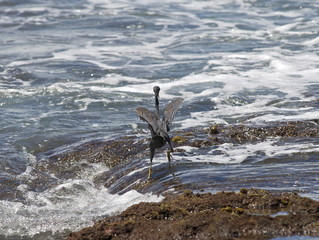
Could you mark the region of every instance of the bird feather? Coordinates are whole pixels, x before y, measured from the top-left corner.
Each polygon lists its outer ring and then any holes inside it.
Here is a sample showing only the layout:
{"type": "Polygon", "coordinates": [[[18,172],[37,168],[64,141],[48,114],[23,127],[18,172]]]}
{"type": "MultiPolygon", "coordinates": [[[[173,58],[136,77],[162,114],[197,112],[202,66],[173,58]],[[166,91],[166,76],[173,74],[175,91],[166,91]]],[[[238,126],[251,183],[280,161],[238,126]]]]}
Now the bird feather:
{"type": "Polygon", "coordinates": [[[154,131],[156,132],[158,127],[157,126],[157,120],[155,114],[151,111],[143,107],[139,107],[135,109],[136,114],[144,121],[150,124],[154,131]]]}
{"type": "Polygon", "coordinates": [[[175,115],[181,104],[184,99],[182,98],[177,98],[173,100],[165,107],[164,111],[164,115],[163,119],[165,122],[168,127],[172,122],[174,119],[175,115]]]}

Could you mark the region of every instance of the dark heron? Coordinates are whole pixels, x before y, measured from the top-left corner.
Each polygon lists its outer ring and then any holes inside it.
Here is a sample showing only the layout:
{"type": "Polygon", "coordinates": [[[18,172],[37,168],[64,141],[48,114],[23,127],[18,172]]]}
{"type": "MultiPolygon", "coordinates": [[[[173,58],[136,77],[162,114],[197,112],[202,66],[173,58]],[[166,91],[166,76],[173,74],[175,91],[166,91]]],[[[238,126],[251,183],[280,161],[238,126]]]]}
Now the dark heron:
{"type": "Polygon", "coordinates": [[[170,137],[167,132],[171,131],[169,127],[173,120],[175,115],[183,100],[183,98],[176,98],[173,100],[165,107],[162,120],[160,119],[159,102],[159,93],[160,89],[157,85],[153,89],[155,96],[155,113],[143,107],[139,107],[135,109],[138,116],[144,121],[148,123],[148,127],[151,132],[152,138],[150,144],[150,160],[149,177],[150,179],[151,171],[152,161],[154,157],[155,151],[156,148],[160,148],[164,146],[167,142],[171,149],[167,152],[167,156],[169,163],[171,159],[170,152],[174,151],[172,146],[170,137]]]}

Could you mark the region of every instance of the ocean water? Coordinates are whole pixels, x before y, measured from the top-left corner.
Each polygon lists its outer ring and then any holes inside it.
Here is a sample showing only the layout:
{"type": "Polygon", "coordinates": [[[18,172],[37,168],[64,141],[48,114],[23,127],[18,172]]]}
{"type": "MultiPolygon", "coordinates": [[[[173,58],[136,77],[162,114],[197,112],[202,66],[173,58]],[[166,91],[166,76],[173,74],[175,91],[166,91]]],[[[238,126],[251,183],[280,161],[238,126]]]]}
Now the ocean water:
{"type": "MultiPolygon", "coordinates": [[[[149,136],[146,125],[135,116],[134,109],[140,106],[153,108],[153,85],[161,86],[160,99],[161,107],[175,97],[185,98],[182,108],[177,114],[173,129],[177,130],[192,127],[204,128],[216,123],[231,124],[270,124],[275,121],[298,121],[319,119],[319,2],[314,0],[299,1],[287,0],[224,0],[220,1],[188,0],[157,1],[127,0],[114,1],[92,0],[65,1],[59,0],[24,0],[0,0],[0,239],[62,239],[70,231],[75,231],[91,224],[100,217],[119,213],[131,205],[143,201],[161,201],[164,197],[153,192],[140,193],[132,189],[120,194],[94,182],[94,177],[110,170],[101,163],[90,164],[82,160],[77,175],[59,177],[45,167],[48,160],[45,156],[63,151],[68,151],[85,142],[110,139],[120,136],[136,134],[145,138],[149,136]]],[[[319,139],[302,139],[287,141],[274,138],[263,142],[214,146],[205,155],[193,148],[185,148],[186,154],[173,156],[174,174],[167,170],[165,155],[159,153],[154,161],[155,177],[160,184],[170,184],[169,191],[175,191],[172,179],[195,188],[205,186],[205,191],[237,190],[243,187],[256,187],[273,190],[294,191],[319,201],[319,139]]],[[[118,184],[130,184],[128,177],[146,170],[149,159],[140,159],[141,166],[120,180],[118,184]]]]}

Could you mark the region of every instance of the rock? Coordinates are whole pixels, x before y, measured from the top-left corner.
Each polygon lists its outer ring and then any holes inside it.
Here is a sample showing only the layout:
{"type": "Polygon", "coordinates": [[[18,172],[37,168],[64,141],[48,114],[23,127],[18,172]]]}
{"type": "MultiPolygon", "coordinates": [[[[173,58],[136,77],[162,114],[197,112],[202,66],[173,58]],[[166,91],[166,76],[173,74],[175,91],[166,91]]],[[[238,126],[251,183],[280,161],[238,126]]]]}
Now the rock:
{"type": "MultiPolygon", "coordinates": [[[[135,174],[132,178],[128,188],[126,180],[124,184],[117,184],[117,181],[133,171],[145,167],[140,159],[149,156],[149,139],[133,136],[120,137],[104,142],[92,142],[84,144],[71,151],[60,153],[50,157],[46,168],[58,177],[70,177],[77,172],[78,165],[84,162],[102,162],[111,169],[95,179],[96,183],[106,186],[111,192],[120,194],[126,191],[133,189],[143,192],[161,193],[174,184],[176,193],[168,196],[162,203],[140,203],[129,208],[118,216],[109,217],[97,222],[92,226],[70,235],[68,240],[83,239],[200,239],[267,239],[278,236],[302,235],[319,236],[319,203],[310,199],[303,198],[293,193],[279,193],[253,189],[241,189],[238,193],[228,192],[197,194],[187,191],[182,194],[177,194],[189,188],[193,190],[191,185],[166,182],[167,187],[152,180],[139,181],[147,176],[147,170],[135,174]],[[140,184],[130,184],[136,182],[140,184]]],[[[258,142],[275,137],[285,140],[302,140],[312,138],[316,140],[319,136],[319,120],[304,121],[274,122],[270,124],[258,125],[249,124],[217,125],[202,129],[191,128],[181,131],[176,131],[171,134],[174,147],[179,151],[178,147],[187,146],[196,147],[203,154],[209,151],[211,146],[227,143],[241,144],[258,142]]],[[[165,146],[157,152],[166,151],[165,146]]]]}
{"type": "Polygon", "coordinates": [[[279,236],[302,235],[319,236],[319,202],[309,199],[301,197],[294,193],[278,193],[255,189],[243,189],[239,193],[227,192],[195,194],[190,191],[186,191],[182,194],[169,196],[163,201],[159,203],[140,203],[129,208],[117,216],[109,217],[102,220],[96,223],[92,226],[75,233],[71,233],[67,240],[76,240],[85,239],[89,240],[104,239],[129,239],[133,240],[154,239],[242,239],[266,239],[279,236]]]}
{"type": "MultiPolygon", "coordinates": [[[[224,143],[235,143],[239,144],[244,143],[262,141],[270,137],[293,138],[319,138],[319,120],[312,120],[310,121],[274,122],[267,125],[245,125],[241,124],[227,125],[214,125],[208,128],[200,129],[191,128],[181,131],[172,132],[172,141],[175,147],[182,146],[190,146],[199,148],[203,148],[224,143]]],[[[114,139],[104,142],[91,142],[82,145],[72,151],[58,154],[50,158],[51,162],[55,162],[58,160],[65,163],[70,162],[76,162],[84,159],[89,162],[103,162],[109,167],[126,164],[133,159],[149,156],[148,146],[149,144],[149,139],[139,139],[134,135],[114,139]]],[[[168,149],[164,147],[156,151],[162,152],[168,149]]]]}

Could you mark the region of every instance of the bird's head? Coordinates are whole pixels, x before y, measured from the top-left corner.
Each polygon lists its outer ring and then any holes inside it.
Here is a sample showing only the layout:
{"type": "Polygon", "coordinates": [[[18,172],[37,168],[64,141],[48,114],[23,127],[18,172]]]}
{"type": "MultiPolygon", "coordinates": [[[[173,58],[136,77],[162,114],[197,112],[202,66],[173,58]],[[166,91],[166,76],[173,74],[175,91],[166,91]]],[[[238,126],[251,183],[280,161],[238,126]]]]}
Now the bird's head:
{"type": "Polygon", "coordinates": [[[155,94],[155,97],[158,98],[159,97],[160,87],[159,86],[155,86],[154,85],[153,90],[155,94]]]}

